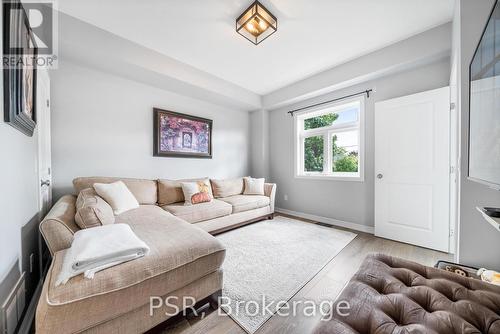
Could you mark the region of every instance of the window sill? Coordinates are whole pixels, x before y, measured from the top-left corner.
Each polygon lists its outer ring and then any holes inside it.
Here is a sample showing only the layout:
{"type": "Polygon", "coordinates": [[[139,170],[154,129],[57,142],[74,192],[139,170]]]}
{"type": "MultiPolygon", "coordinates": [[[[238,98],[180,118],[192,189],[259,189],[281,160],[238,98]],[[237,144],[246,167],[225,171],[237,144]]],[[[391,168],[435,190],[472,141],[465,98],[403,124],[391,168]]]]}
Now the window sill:
{"type": "Polygon", "coordinates": [[[352,176],[347,174],[343,174],[339,173],[338,175],[333,175],[311,174],[301,174],[295,175],[295,178],[300,179],[311,179],[322,180],[341,181],[362,182],[364,182],[364,177],[360,175],[352,176]]]}

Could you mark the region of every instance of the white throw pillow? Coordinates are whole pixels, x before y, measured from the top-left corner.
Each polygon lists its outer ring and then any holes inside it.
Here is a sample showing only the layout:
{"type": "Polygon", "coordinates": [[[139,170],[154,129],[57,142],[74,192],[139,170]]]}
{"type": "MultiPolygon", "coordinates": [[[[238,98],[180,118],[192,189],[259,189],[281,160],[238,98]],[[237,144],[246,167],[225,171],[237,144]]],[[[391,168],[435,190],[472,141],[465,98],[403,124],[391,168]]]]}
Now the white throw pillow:
{"type": "Polygon", "coordinates": [[[118,215],[129,210],[134,209],[139,207],[139,204],[137,200],[127,187],[122,181],[118,181],[113,183],[108,184],[100,183],[95,183],[93,186],[98,195],[102,197],[112,208],[115,215],[118,215]]]}
{"type": "Polygon", "coordinates": [[[182,189],[185,200],[185,205],[190,205],[202,203],[207,202],[211,202],[212,198],[210,183],[211,182],[207,179],[195,182],[181,182],[182,189]]]}
{"type": "Polygon", "coordinates": [[[263,178],[258,178],[244,177],[244,190],[243,194],[246,195],[264,195],[264,187],[265,179],[263,178]]]}

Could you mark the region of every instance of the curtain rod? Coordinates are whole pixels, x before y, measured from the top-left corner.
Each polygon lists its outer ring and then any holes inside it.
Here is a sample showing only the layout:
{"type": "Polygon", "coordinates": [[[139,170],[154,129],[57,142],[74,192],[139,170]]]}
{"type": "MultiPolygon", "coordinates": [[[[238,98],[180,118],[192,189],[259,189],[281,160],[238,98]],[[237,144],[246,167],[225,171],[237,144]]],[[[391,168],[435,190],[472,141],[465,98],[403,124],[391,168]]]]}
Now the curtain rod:
{"type": "Polygon", "coordinates": [[[370,89],[369,89],[364,91],[348,95],[330,100],[314,104],[300,108],[293,110],[287,112],[292,116],[296,112],[315,107],[334,102],[348,98],[360,95],[365,95],[366,93],[367,98],[370,98],[370,93],[374,90],[370,89]]]}

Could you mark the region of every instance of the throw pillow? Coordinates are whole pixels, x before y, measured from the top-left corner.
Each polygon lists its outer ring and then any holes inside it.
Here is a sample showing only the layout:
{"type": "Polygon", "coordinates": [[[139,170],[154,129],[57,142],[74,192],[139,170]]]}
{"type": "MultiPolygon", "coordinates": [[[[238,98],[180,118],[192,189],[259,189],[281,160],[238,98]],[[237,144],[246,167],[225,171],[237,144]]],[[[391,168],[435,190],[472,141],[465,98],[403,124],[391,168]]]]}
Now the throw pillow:
{"type": "Polygon", "coordinates": [[[112,208],[115,215],[118,215],[129,210],[134,209],[139,207],[139,204],[137,200],[127,187],[121,180],[116,182],[107,184],[101,183],[95,183],[93,186],[98,195],[102,197],[112,208]]]}
{"type": "MultiPolygon", "coordinates": [[[[190,182],[207,181],[209,185],[210,183],[207,177],[203,178],[184,179],[178,180],[158,179],[158,205],[162,206],[185,201],[185,200],[181,184],[183,182],[190,182]]],[[[211,188],[209,192],[212,197],[213,197],[211,188]]]]}
{"type": "Polygon", "coordinates": [[[210,185],[208,180],[202,180],[204,181],[190,182],[181,182],[181,184],[185,200],[185,204],[188,205],[197,204],[211,201],[212,197],[210,189],[210,185]]]}
{"type": "Polygon", "coordinates": [[[99,196],[97,194],[94,189],[88,188],[81,191],[78,196],[76,202],[76,208],[75,221],[78,226],[82,229],[90,228],[114,223],[115,219],[111,206],[99,196]]]}
{"type": "Polygon", "coordinates": [[[217,198],[223,198],[235,195],[239,195],[243,193],[244,187],[244,183],[243,178],[237,178],[233,179],[222,179],[224,180],[211,179],[211,183],[214,197],[217,198]]]}
{"type": "Polygon", "coordinates": [[[264,187],[265,179],[263,178],[258,178],[244,177],[244,185],[245,183],[243,195],[264,195],[264,187]]]}

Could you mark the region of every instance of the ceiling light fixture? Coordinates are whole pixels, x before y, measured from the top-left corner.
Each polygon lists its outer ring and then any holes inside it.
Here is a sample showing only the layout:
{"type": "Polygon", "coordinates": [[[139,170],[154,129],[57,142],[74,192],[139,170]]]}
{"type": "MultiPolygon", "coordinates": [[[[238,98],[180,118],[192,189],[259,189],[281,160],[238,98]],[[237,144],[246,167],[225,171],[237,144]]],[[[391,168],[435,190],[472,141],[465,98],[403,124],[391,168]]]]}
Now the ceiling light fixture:
{"type": "Polygon", "coordinates": [[[259,1],[256,1],[246,9],[236,20],[236,31],[241,35],[256,45],[260,43],[272,34],[277,31],[277,18],[266,9],[259,1]]]}

